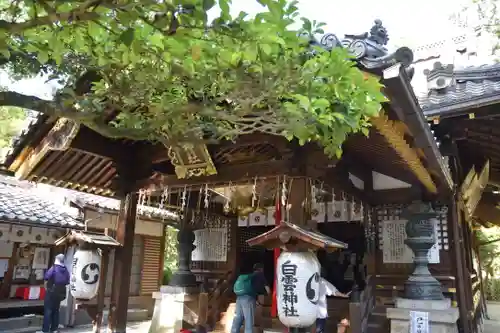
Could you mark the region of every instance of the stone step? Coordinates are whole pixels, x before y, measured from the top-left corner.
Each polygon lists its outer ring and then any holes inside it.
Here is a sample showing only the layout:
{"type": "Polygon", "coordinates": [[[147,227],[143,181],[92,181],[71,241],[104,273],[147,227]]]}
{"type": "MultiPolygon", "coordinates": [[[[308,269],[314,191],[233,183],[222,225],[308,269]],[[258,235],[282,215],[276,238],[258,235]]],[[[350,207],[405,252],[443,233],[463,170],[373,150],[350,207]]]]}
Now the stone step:
{"type": "MultiPolygon", "coordinates": [[[[127,312],[127,321],[132,322],[145,321],[149,319],[148,309],[133,308],[129,308],[127,312]]],[[[85,310],[77,310],[75,313],[75,321],[74,326],[80,326],[87,325],[92,323],[92,320],[85,310]]],[[[103,314],[103,325],[107,325],[109,310],[104,309],[103,314]]]]}
{"type": "Polygon", "coordinates": [[[24,315],[26,316],[0,319],[0,333],[4,333],[11,332],[18,330],[39,330],[42,326],[43,320],[43,316],[37,315],[24,315]]]}
{"type": "Polygon", "coordinates": [[[11,330],[3,331],[5,330],[0,330],[1,333],[21,333],[35,333],[39,331],[40,331],[40,327],[27,327],[27,328],[11,330]]]}
{"type": "Polygon", "coordinates": [[[388,330],[383,331],[386,327],[385,325],[377,324],[373,324],[369,323],[367,329],[368,333],[386,333],[390,331],[388,330]]]}

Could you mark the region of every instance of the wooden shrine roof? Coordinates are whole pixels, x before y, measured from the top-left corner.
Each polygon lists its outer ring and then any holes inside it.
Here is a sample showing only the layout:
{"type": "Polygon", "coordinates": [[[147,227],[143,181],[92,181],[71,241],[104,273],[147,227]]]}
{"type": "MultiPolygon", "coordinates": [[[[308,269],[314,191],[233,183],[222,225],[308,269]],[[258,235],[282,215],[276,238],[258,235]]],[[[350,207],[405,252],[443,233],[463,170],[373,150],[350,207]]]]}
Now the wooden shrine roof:
{"type": "Polygon", "coordinates": [[[295,224],[283,221],[271,230],[248,240],[247,243],[251,246],[255,246],[259,245],[268,248],[277,248],[289,243],[302,244],[302,248],[307,248],[315,250],[320,249],[324,249],[328,251],[332,251],[340,249],[345,249],[349,246],[346,243],[342,242],[316,231],[306,229],[295,224]]]}
{"type": "MultiPolygon", "coordinates": [[[[310,143],[302,148],[280,136],[256,133],[239,137],[236,142],[223,142],[212,145],[195,145],[191,148],[165,147],[160,144],[142,141],[120,140],[105,138],[85,127],[64,119],[52,119],[41,115],[37,122],[18,140],[3,167],[20,178],[105,196],[115,196],[119,179],[118,165],[133,165],[142,172],[142,177],[135,185],[144,187],[162,184],[172,186],[179,186],[208,183],[225,183],[248,180],[254,177],[274,177],[278,175],[296,172],[298,164],[306,164],[307,176],[314,178],[324,177],[335,165],[337,161],[327,158],[320,147],[310,143]]],[[[385,47],[388,33],[378,20],[368,35],[348,35],[342,40],[331,34],[326,34],[319,44],[326,49],[356,44],[356,49],[348,49],[354,54],[357,66],[370,75],[377,75],[385,86],[385,93],[391,102],[384,104],[380,117],[372,119],[372,127],[368,138],[357,135],[350,136],[344,145],[344,160],[356,161],[373,170],[424,188],[431,194],[451,192],[452,184],[450,175],[410,85],[412,53],[408,48],[401,48],[390,54],[385,47]],[[358,45],[364,45],[361,53],[358,45]]]]}
{"type": "Polygon", "coordinates": [[[78,230],[71,230],[65,235],[55,241],[55,245],[57,246],[69,244],[82,243],[88,244],[97,247],[102,247],[111,248],[121,246],[119,242],[112,237],[103,233],[93,232],[78,230]]]}
{"type": "Polygon", "coordinates": [[[500,64],[467,67],[462,69],[454,69],[452,65],[444,66],[437,62],[433,70],[426,72],[430,88],[428,94],[419,99],[425,114],[428,118],[436,135],[440,138],[456,144],[449,145],[447,154],[459,156],[463,179],[474,168],[478,176],[484,165],[489,165],[488,178],[485,182],[490,186],[483,186],[484,192],[474,214],[475,218],[483,224],[494,223],[500,224],[500,210],[496,208],[500,200],[500,196],[492,194],[500,189],[500,89],[500,64]]]}

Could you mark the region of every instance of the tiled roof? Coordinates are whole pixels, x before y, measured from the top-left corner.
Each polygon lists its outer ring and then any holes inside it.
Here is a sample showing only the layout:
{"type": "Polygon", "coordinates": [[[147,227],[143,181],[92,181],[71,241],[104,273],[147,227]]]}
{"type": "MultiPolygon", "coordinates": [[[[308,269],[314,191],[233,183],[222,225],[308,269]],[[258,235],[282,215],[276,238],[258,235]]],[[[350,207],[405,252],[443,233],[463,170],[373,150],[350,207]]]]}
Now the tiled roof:
{"type": "Polygon", "coordinates": [[[451,87],[442,93],[440,92],[432,91],[426,96],[419,98],[419,102],[424,112],[433,108],[449,106],[459,104],[465,102],[469,102],[483,99],[491,97],[495,97],[500,101],[500,81],[497,82],[493,81],[484,81],[482,82],[467,82],[459,83],[451,87]]]}
{"type": "MultiPolygon", "coordinates": [[[[67,197],[71,198],[76,204],[83,206],[88,206],[110,210],[119,211],[120,207],[120,200],[112,198],[95,195],[76,191],[66,190],[68,194],[67,197]]],[[[142,216],[157,218],[161,218],[174,220],[178,219],[178,215],[171,211],[165,209],[161,209],[157,207],[149,206],[144,206],[140,207],[138,213],[142,216]]]]}
{"type": "Polygon", "coordinates": [[[442,89],[431,89],[426,95],[419,97],[419,104],[426,115],[434,115],[434,113],[440,114],[454,110],[471,108],[500,102],[500,64],[473,66],[453,71],[453,80],[451,84],[442,89]]]}
{"type": "Polygon", "coordinates": [[[84,226],[83,222],[78,218],[78,212],[70,210],[69,208],[51,201],[42,196],[31,188],[18,186],[0,181],[0,221],[59,227],[63,227],[80,228],[84,226]]]}

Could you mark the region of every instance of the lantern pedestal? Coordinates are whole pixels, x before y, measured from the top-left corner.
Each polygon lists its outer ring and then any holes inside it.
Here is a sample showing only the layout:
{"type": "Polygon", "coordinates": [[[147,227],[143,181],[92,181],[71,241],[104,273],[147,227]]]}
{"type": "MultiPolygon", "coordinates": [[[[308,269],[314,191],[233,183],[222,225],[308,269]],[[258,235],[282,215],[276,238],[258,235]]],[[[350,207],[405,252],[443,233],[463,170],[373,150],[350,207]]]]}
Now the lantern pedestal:
{"type": "Polygon", "coordinates": [[[154,310],[149,333],[178,333],[182,329],[190,329],[195,328],[198,323],[200,293],[198,288],[167,286],[162,286],[159,292],[152,293],[155,300],[154,310]]]}
{"type": "Polygon", "coordinates": [[[457,321],[459,317],[459,313],[458,308],[451,307],[451,299],[437,300],[413,300],[401,298],[397,298],[395,303],[396,307],[387,309],[387,317],[390,321],[391,328],[390,333],[406,333],[410,332],[411,322],[410,318],[411,318],[410,312],[412,311],[427,312],[429,320],[429,332],[436,333],[458,333],[457,321]]]}

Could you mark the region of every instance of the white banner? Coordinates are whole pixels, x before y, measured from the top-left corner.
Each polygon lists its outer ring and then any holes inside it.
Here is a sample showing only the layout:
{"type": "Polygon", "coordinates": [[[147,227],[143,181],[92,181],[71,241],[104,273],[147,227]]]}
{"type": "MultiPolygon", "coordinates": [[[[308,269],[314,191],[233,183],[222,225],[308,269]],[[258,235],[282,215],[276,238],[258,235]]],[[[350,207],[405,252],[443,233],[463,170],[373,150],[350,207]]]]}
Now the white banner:
{"type": "Polygon", "coordinates": [[[428,333],[430,332],[429,327],[429,313],[427,312],[415,311],[410,311],[410,333],[428,333]]]}
{"type": "MultiPolygon", "coordinates": [[[[382,244],[383,256],[383,263],[413,263],[414,255],[410,248],[403,242],[407,237],[405,228],[407,220],[390,220],[388,221],[383,221],[382,228],[383,246],[382,244]]],[[[440,262],[438,241],[436,236],[436,244],[428,251],[428,259],[430,264],[436,264],[440,262]]],[[[435,233],[437,236],[438,227],[436,219],[435,224],[435,233]]]]}

